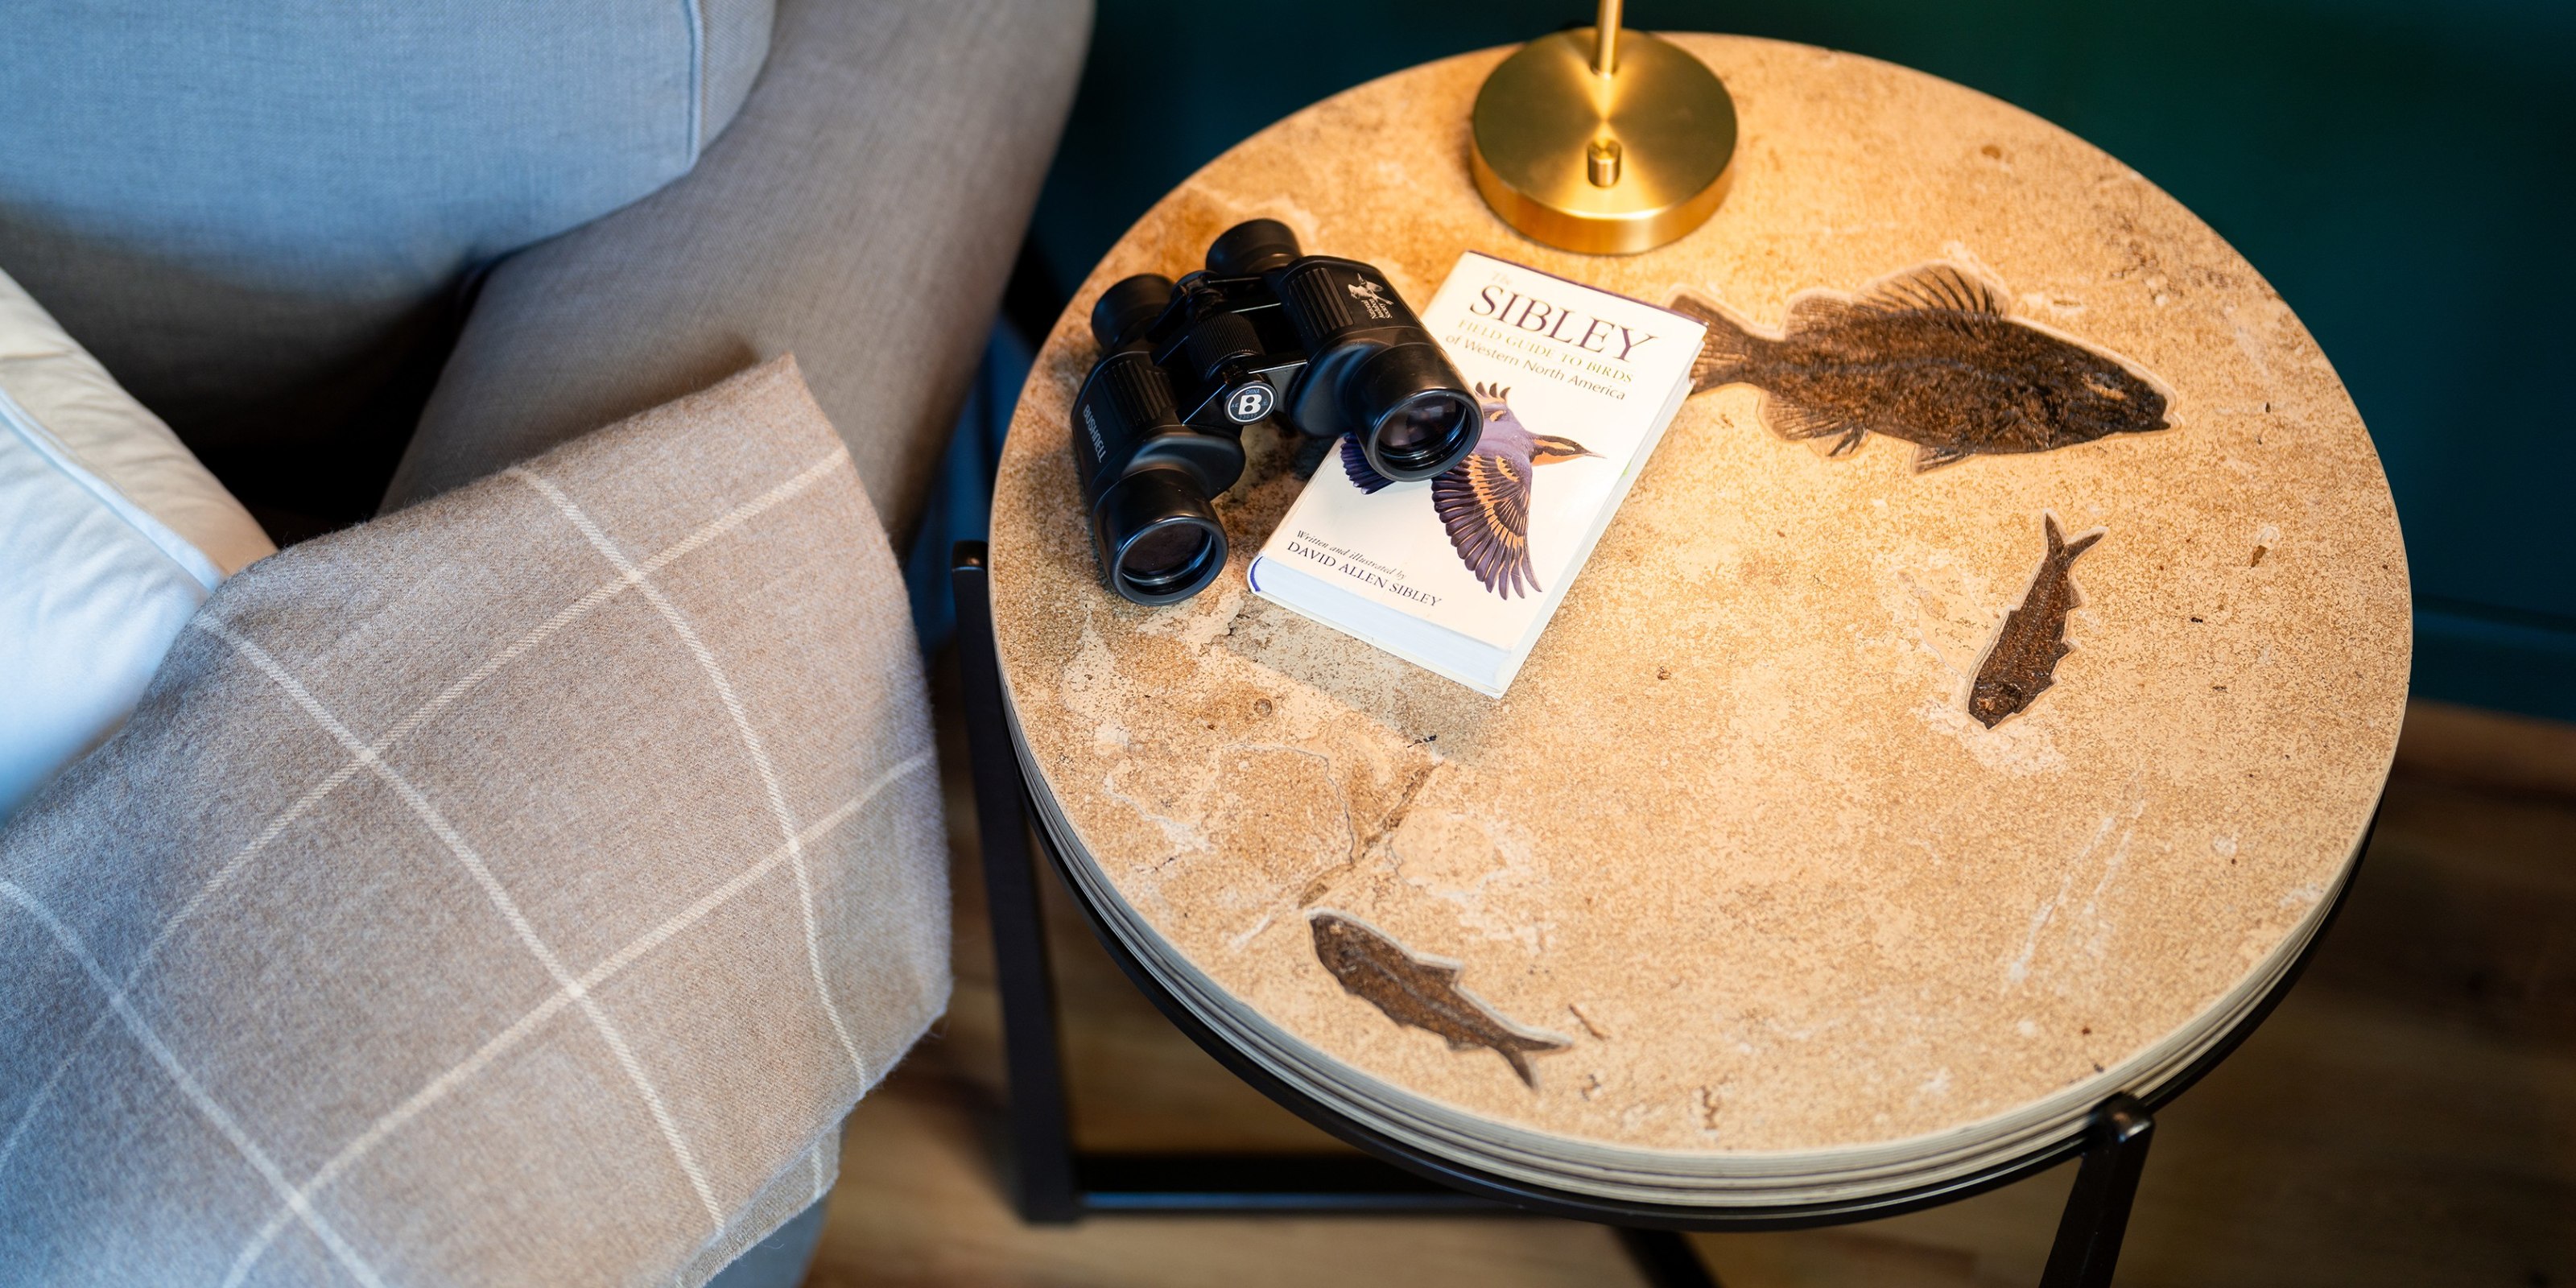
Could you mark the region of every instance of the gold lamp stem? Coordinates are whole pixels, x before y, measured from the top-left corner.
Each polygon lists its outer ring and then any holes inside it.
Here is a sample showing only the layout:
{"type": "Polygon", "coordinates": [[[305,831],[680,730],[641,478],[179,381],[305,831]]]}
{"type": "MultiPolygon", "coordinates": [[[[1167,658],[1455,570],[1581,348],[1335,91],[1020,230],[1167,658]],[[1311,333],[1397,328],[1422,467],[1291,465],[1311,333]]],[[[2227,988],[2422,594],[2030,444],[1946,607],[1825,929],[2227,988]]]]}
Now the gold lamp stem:
{"type": "Polygon", "coordinates": [[[1623,0],[1600,0],[1595,30],[1596,34],[1592,66],[1595,73],[1603,77],[1613,76],[1616,72],[1619,37],[1622,20],[1623,0]]]}

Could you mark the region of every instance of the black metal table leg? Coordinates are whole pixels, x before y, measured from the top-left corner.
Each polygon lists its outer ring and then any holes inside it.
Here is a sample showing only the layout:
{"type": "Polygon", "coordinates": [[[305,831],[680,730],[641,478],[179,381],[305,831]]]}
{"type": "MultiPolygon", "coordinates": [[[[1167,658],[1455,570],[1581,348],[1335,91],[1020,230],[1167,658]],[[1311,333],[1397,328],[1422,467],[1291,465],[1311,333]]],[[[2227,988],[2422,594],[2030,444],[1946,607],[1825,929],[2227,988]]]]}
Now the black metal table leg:
{"type": "Polygon", "coordinates": [[[2151,1141],[2154,1121],[2144,1104],[2126,1093],[2109,1099],[2097,1111],[2089,1133],[2091,1137],[2041,1281],[2041,1288],[2108,1288],[2112,1281],[2124,1235],[2151,1141]]]}
{"type": "Polygon", "coordinates": [[[1616,1230],[1624,1249],[1650,1288],[1721,1288],[1715,1276],[1709,1271],[1686,1235],[1669,1230],[1622,1228],[1616,1230]]]}
{"type": "Polygon", "coordinates": [[[1067,1223],[1090,1213],[1231,1214],[1512,1214],[1514,1208],[1416,1176],[1375,1157],[1323,1154],[1084,1154],[1072,1140],[1058,1016],[1038,888],[1025,779],[1003,707],[983,542],[960,542],[951,558],[969,745],[1004,1031],[1010,1185],[1021,1218],[1033,1223],[1067,1223]]]}
{"type": "Polygon", "coordinates": [[[952,581],[984,878],[1003,1021],[1013,1193],[1022,1219],[1035,1223],[1068,1223],[1082,1214],[1063,1080],[1056,1012],[1035,875],[1028,848],[1022,772],[1010,744],[1004,714],[982,543],[960,543],[952,559],[952,581]]]}

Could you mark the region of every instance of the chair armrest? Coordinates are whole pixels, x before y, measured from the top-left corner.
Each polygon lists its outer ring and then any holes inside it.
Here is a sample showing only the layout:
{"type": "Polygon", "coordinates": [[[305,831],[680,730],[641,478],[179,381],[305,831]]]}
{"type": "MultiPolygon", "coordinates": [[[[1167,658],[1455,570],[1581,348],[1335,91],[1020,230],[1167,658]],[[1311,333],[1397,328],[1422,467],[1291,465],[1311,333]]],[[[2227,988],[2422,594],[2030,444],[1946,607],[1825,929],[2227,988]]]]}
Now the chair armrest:
{"type": "Polygon", "coordinates": [[[690,174],[640,202],[503,259],[491,270],[385,499],[388,510],[419,500],[781,353],[794,352],[817,398],[849,445],[872,500],[894,533],[906,534],[969,381],[1072,97],[1091,26],[1087,0],[940,0],[936,3],[781,0],[769,63],[738,116],[690,174]]]}

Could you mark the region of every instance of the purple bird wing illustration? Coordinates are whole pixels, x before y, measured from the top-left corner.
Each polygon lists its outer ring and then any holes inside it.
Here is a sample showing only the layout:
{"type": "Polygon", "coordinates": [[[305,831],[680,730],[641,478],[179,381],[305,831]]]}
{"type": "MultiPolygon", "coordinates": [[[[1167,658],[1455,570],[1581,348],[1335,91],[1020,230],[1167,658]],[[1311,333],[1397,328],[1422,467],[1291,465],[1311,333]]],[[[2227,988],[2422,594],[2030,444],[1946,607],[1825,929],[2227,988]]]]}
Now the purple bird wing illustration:
{"type": "MultiPolygon", "coordinates": [[[[1600,455],[1563,436],[1532,433],[1515,415],[1508,402],[1509,389],[1476,385],[1482,416],[1481,435],[1470,454],[1430,481],[1434,510],[1461,561],[1489,592],[1506,599],[1540,593],[1528,540],[1532,479],[1536,466],[1600,455]]],[[[1339,445],[1346,476],[1365,494],[1375,494],[1393,483],[1369,466],[1355,436],[1346,436],[1339,445]]]]}
{"type": "Polygon", "coordinates": [[[1539,591],[1528,546],[1528,517],[1532,465],[1525,451],[1516,459],[1479,450],[1432,481],[1434,507],[1462,561],[1487,589],[1505,598],[1539,591]]]}
{"type": "Polygon", "coordinates": [[[1351,482],[1364,494],[1373,494],[1392,485],[1392,481],[1377,473],[1367,462],[1355,435],[1346,434],[1340,439],[1339,452],[1343,467],[1351,482]]]}

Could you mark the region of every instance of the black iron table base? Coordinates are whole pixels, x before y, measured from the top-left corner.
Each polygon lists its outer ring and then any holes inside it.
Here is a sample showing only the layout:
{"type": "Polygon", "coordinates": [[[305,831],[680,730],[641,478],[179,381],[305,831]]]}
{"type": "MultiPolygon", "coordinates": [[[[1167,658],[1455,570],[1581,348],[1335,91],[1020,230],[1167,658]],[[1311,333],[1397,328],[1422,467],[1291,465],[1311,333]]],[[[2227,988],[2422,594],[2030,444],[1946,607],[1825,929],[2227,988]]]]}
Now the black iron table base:
{"type": "MultiPolygon", "coordinates": [[[[1280,1082],[1191,1015],[1146,973],[1077,893],[1075,899],[1110,956],[1166,1017],[1229,1070],[1321,1129],[1365,1151],[1364,1156],[1230,1153],[1144,1154],[1080,1152],[1072,1140],[1052,978],[1031,838],[1064,877],[1065,860],[1038,820],[1008,723],[989,599],[985,544],[962,541],[953,552],[952,575],[975,797],[1003,1023],[1007,1082],[1008,1185],[1024,1221],[1055,1224],[1112,1214],[1551,1215],[1610,1225],[1647,1282],[1659,1288],[1713,1288],[1716,1282],[1681,1232],[1783,1230],[1875,1219],[1931,1207],[2012,1183],[2080,1155],[2082,1161],[2041,1280],[2041,1288],[2108,1288],[2155,1126],[2150,1104],[2123,1092],[2099,1105],[2085,1135],[1961,1181],[1861,1201],[1717,1210],[1613,1200],[1561,1192],[1469,1169],[1378,1135],[1280,1082]]],[[[2215,1048],[2153,1093],[2158,1106],[2180,1093],[2232,1051],[2292,986],[2340,907],[2340,895],[2326,922],[2282,979],[2215,1048]]]]}

